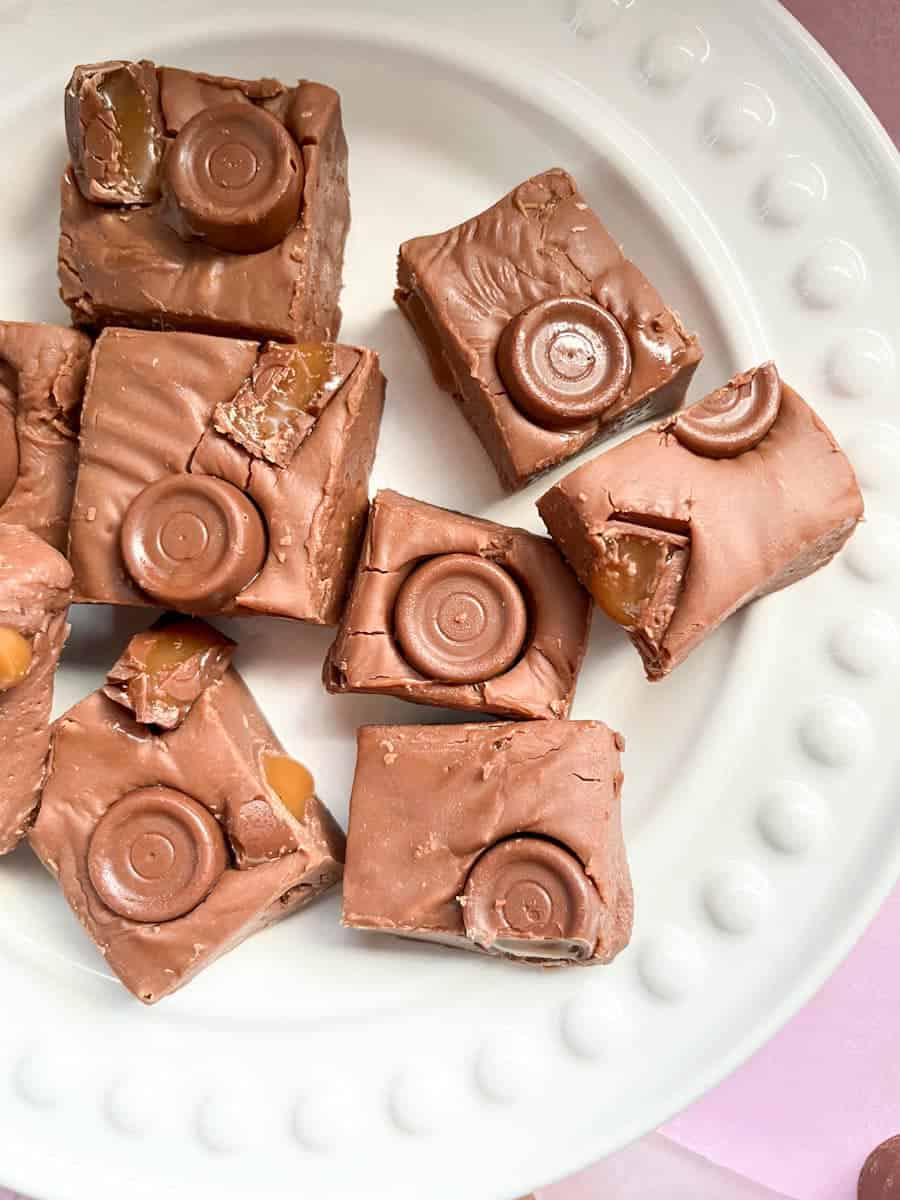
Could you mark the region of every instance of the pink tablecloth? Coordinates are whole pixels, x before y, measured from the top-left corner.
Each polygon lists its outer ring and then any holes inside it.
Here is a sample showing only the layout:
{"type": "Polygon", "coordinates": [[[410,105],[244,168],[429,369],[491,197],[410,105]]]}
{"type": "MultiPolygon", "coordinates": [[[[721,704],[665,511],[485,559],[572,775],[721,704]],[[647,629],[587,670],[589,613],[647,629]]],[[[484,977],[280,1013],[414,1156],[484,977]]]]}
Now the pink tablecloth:
{"type": "MultiPolygon", "coordinates": [[[[818,996],[794,1021],[744,1068],[669,1125],[665,1133],[685,1147],[794,1200],[854,1200],[856,1175],[866,1154],[878,1141],[900,1130],[900,972],[895,965],[900,938],[900,891],[896,892],[853,955],[818,996]]],[[[900,0],[786,0],[786,6],[816,35],[858,85],[897,142],[900,135],[900,0]]],[[[542,1200],[755,1200],[764,1193],[724,1172],[717,1172],[659,1138],[653,1138],[613,1160],[543,1192],[542,1200]]],[[[0,1189],[0,1200],[16,1199],[0,1189]]]]}

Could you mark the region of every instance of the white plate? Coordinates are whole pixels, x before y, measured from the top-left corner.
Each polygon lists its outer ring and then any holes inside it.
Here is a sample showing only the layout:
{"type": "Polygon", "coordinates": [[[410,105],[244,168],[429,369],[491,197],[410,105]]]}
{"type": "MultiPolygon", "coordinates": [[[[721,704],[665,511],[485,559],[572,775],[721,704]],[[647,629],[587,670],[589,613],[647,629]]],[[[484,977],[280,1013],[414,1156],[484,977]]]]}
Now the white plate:
{"type": "MultiPolygon", "coordinates": [[[[294,1196],[419,1200],[503,1200],[562,1175],[654,1126],[740,1063],[810,995],[849,947],[898,874],[897,764],[900,439],[894,353],[900,341],[900,171],[887,139],[844,78],[772,0],[604,0],[567,6],[548,0],[432,6],[404,0],[343,12],[344,4],[262,0],[249,13],[237,0],[73,5],[0,0],[3,58],[0,312],[11,318],[61,318],[54,277],[56,179],[63,159],[62,87],[73,62],[123,55],[242,75],[311,75],[341,88],[350,143],[354,217],[346,275],[344,338],[377,346],[391,383],[374,481],[426,499],[540,529],[533,501],[547,484],[503,500],[485,454],[449,401],[434,388],[410,332],[390,302],[398,241],[468,218],[528,175],[554,164],[570,168],[603,218],[703,339],[707,355],[692,395],[769,354],[821,410],[853,455],[867,491],[870,519],[838,564],[726,625],[664,685],[645,685],[633,650],[598,618],[574,715],[601,717],[627,733],[625,810],[639,909],[633,945],[611,969],[533,974],[474,957],[340,932],[337,896],[244,946],[158,1009],[144,1010],[110,980],[52,884],[23,850],[0,866],[0,1177],[47,1200],[294,1196]]],[[[344,818],[359,722],[436,720],[439,714],[388,700],[324,696],[318,674],[331,635],[283,622],[240,623],[240,665],[291,752],[312,765],[325,800],[344,818]]],[[[143,614],[80,611],[57,691],[60,710],[91,689],[143,614]]]]}

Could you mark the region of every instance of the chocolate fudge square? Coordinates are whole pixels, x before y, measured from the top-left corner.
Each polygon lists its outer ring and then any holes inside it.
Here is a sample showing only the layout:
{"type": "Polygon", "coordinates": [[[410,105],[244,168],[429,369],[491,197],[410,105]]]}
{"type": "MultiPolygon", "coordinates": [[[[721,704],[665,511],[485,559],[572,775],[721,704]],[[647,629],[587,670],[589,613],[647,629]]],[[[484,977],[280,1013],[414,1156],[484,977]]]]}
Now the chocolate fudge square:
{"type": "Polygon", "coordinates": [[[69,629],[66,618],[71,597],[72,571],[67,561],[41,538],[21,526],[0,524],[0,856],[13,849],[25,834],[38,806],[50,740],[50,724],[55,672],[69,629]]]}
{"type": "Polygon", "coordinates": [[[337,622],[359,549],[368,503],[368,484],[383,408],[384,383],[374,351],[329,343],[308,343],[292,346],[191,334],[109,329],[97,341],[86,396],[69,546],[79,600],[126,605],[158,604],[189,613],[270,614],[328,625],[337,622]]]}
{"type": "Polygon", "coordinates": [[[419,703],[520,718],[564,718],[569,711],[589,632],[591,601],[550,541],[522,530],[429,505],[391,491],[379,491],[373,502],[363,550],[345,613],[324,668],[324,684],[330,692],[367,692],[391,695],[419,703]]]}
{"type": "Polygon", "coordinates": [[[150,1005],[180,988],[204,968],[254,933],[302,908],[341,878],[345,837],[315,793],[312,777],[302,764],[287,756],[237,672],[228,666],[231,643],[202,622],[164,622],[132,642],[111,675],[108,690],[97,691],[63,715],[53,726],[52,754],[40,812],[29,836],[34,850],[59,883],[72,909],[126,989],[150,1005]],[[146,678],[143,690],[168,699],[179,714],[165,725],[142,721],[147,714],[121,690],[123,665],[134,674],[136,663],[146,678]]]}
{"type": "Polygon", "coordinates": [[[425,346],[437,384],[454,396],[491,458],[505,489],[513,491],[592,444],[640,421],[679,408],[702,353],[700,345],[591,211],[572,177],[558,168],[526,180],[486,212],[444,233],[416,238],[400,246],[396,300],[425,346]]]}
{"type": "Polygon", "coordinates": [[[640,654],[649,680],[663,678],[721,623],[750,601],[789,585],[826,565],[852,534],[863,514],[863,501],[852,467],[830,432],[806,402],[781,379],[774,364],[767,363],[742,374],[656,428],[641,433],[572,472],[540,499],[537,506],[552,536],[600,607],[626,630],[640,654]]]}
{"type": "Polygon", "coordinates": [[[629,943],[633,918],[632,888],[621,827],[621,737],[598,721],[363,727],[358,733],[358,756],[351,801],[344,886],[343,921],[346,926],[413,937],[541,965],[608,963],[629,943]]]}
{"type": "Polygon", "coordinates": [[[338,94],[328,86],[304,80],[291,87],[272,79],[247,81],[157,66],[149,62],[113,61],[76,67],[65,93],[65,110],[70,162],[62,178],[59,265],[61,293],[76,325],[94,329],[109,324],[188,330],[289,341],[332,341],[338,336],[341,317],[339,305],[344,247],[349,224],[347,153],[338,94]]]}
{"type": "Polygon", "coordinates": [[[81,402],[92,343],[85,335],[71,329],[52,325],[0,321],[0,524],[24,526],[64,554],[67,545],[68,525],[77,464],[77,443],[81,402]]]}

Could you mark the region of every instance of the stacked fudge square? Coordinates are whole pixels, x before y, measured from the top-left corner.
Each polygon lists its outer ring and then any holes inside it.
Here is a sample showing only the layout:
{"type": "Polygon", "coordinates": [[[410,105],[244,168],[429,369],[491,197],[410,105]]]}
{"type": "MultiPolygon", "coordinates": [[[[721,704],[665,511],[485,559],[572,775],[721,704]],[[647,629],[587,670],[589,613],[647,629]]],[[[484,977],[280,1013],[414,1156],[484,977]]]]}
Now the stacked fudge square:
{"type": "Polygon", "coordinates": [[[320,83],[220,77],[135,61],[76,66],[64,96],[70,160],[62,177],[59,282],[75,328],[0,323],[0,842],[0,855],[27,838],[113,971],[143,1003],[157,1002],[256,931],[298,910],[343,879],[343,923],[542,966],[609,963],[630,941],[634,902],[621,822],[623,736],[598,720],[569,720],[595,605],[628,633],[651,681],[666,677],[715,627],[745,604],[826,565],[862,519],[862,502],[852,469],[827,428],[770,362],[745,371],[691,407],[682,407],[702,353],[699,341],[615,241],[565,171],[553,168],[520,184],[481,215],[400,246],[395,298],[428,356],[436,384],[456,400],[510,492],[640,421],[651,426],[578,467],[537,501],[549,538],[385,490],[368,497],[386,387],[375,350],[338,343],[343,252],[350,219],[346,146],[338,94],[320,83]],[[303,764],[285,751],[232,663],[236,644],[203,619],[251,614],[338,627],[322,673],[329,693],[375,693],[465,713],[470,723],[361,727],[346,839],[303,764]],[[71,602],[169,609],[125,647],[101,687],[50,725],[51,696],[71,602]]]}

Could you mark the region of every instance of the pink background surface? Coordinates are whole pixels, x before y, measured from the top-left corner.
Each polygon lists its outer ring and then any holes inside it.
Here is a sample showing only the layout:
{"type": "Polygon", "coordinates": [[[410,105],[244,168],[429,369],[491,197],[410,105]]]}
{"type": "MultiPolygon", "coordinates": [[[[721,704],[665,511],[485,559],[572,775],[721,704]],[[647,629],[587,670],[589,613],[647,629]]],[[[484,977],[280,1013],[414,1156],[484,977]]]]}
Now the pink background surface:
{"type": "MultiPolygon", "coordinates": [[[[900,937],[900,889],[847,961],[811,1004],[741,1070],[674,1121],[664,1131],[686,1147],[795,1200],[854,1200],[859,1166],[873,1145],[900,1130],[900,972],[896,967],[900,937]]],[[[900,140],[900,0],[787,0],[786,5],[821,41],[859,87],[896,141],[900,140]]],[[[671,1200],[675,1167],[665,1165],[665,1148],[652,1139],[628,1159],[629,1196],[641,1195],[648,1200],[671,1200]],[[648,1175],[634,1191],[635,1175],[643,1170],[648,1175]]],[[[616,1200],[626,1194],[608,1166],[595,1168],[543,1192],[544,1200],[616,1200]]],[[[720,1198],[749,1194],[721,1178],[708,1189],[698,1186],[694,1195],[720,1198]]],[[[0,1200],[13,1200],[11,1194],[0,1189],[0,1200]]]]}

